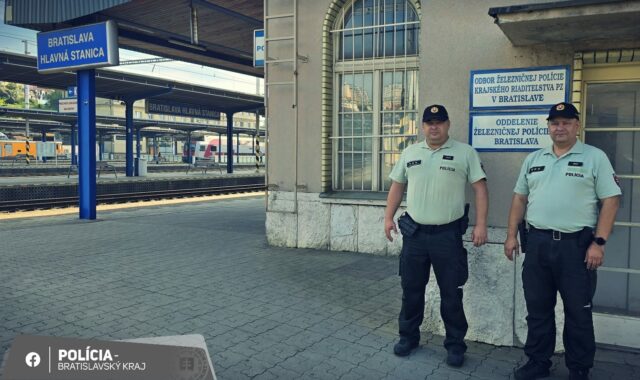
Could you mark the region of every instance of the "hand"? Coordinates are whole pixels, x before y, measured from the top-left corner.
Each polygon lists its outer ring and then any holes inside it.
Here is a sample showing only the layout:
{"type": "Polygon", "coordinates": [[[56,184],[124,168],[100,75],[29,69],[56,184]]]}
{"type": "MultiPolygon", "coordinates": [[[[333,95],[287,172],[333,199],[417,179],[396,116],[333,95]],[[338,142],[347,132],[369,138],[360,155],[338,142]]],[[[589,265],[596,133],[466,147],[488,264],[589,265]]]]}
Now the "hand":
{"type": "Polygon", "coordinates": [[[476,225],[473,230],[472,235],[472,240],[474,244],[475,248],[483,245],[487,242],[487,227],[485,226],[476,225]]]}
{"type": "Polygon", "coordinates": [[[511,261],[513,261],[514,252],[516,256],[519,255],[519,243],[516,237],[507,237],[504,244],[504,253],[507,258],[511,261]]]}
{"type": "Polygon", "coordinates": [[[587,250],[584,262],[586,263],[587,269],[592,270],[596,269],[603,264],[604,254],[604,247],[596,244],[597,243],[592,243],[587,250]]]}
{"type": "Polygon", "coordinates": [[[385,234],[388,240],[392,242],[393,240],[393,236],[392,238],[391,231],[393,231],[397,236],[398,232],[394,221],[392,218],[390,219],[385,218],[385,234]]]}

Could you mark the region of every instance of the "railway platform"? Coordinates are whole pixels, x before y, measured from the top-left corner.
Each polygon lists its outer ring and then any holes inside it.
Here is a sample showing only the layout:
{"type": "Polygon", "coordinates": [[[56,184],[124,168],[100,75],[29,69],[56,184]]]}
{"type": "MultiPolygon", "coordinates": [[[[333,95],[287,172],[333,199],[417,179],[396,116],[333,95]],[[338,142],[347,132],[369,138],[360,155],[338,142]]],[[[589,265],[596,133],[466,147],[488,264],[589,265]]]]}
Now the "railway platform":
{"type": "MultiPolygon", "coordinates": [[[[526,360],[521,349],[470,342],[465,365],[457,369],[447,367],[441,337],[424,334],[419,349],[406,358],[397,358],[391,351],[397,337],[397,314],[400,307],[401,290],[397,274],[397,258],[317,250],[268,247],[265,237],[265,196],[234,197],[234,199],[105,211],[94,221],[78,220],[75,215],[40,217],[0,221],[0,279],[0,360],[17,334],[29,334],[118,340],[193,334],[203,334],[218,379],[510,379],[513,368],[526,360]]],[[[640,354],[598,348],[592,379],[634,379],[640,374],[640,354]]],[[[561,354],[553,357],[552,379],[564,379],[568,376],[561,354]]]]}
{"type": "MultiPolygon", "coordinates": [[[[119,171],[115,174],[109,170],[104,170],[97,179],[97,183],[122,182],[136,182],[159,181],[170,179],[181,179],[210,178],[238,176],[255,176],[259,177],[264,176],[264,168],[261,167],[256,173],[255,166],[252,168],[235,168],[234,173],[230,174],[223,171],[221,175],[218,170],[209,169],[207,173],[203,173],[199,168],[191,169],[187,172],[187,167],[183,166],[176,170],[169,171],[149,172],[143,177],[126,177],[123,173],[119,171]]],[[[52,175],[18,176],[9,176],[3,175],[0,169],[0,187],[20,185],[49,184],[77,184],[78,180],[78,172],[73,172],[67,177],[68,167],[62,173],[52,175]]]]}
{"type": "MultiPolygon", "coordinates": [[[[67,175],[71,164],[67,161],[55,162],[51,161],[46,163],[35,163],[27,164],[23,162],[19,162],[15,163],[11,162],[0,163],[0,178],[5,177],[19,177],[46,176],[67,175]]],[[[178,172],[186,172],[190,165],[186,163],[178,162],[165,162],[157,163],[153,161],[147,161],[147,173],[178,172]]],[[[125,166],[123,161],[98,161],[97,164],[106,163],[113,167],[119,175],[125,176],[125,166]]],[[[239,163],[234,163],[234,171],[239,170],[244,170],[255,169],[255,163],[251,162],[243,162],[239,163]]],[[[226,171],[226,162],[218,163],[222,169],[226,171]]]]}
{"type": "MultiPolygon", "coordinates": [[[[148,173],[146,177],[128,177],[106,170],[99,177],[96,184],[97,200],[98,204],[128,202],[130,201],[208,195],[230,192],[260,190],[264,188],[264,170],[242,169],[230,174],[215,170],[203,171],[197,168],[189,171],[148,173]]],[[[78,204],[78,183],[77,172],[70,175],[17,177],[0,177],[0,212],[40,209],[69,206],[78,204]]]]}

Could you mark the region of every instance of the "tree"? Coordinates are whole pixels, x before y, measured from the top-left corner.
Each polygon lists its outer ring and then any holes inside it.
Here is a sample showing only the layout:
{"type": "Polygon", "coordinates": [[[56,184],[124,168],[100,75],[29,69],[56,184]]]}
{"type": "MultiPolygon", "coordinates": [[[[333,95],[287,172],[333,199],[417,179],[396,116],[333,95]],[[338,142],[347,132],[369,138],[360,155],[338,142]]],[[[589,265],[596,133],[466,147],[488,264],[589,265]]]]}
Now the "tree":
{"type": "Polygon", "coordinates": [[[57,90],[47,90],[44,96],[45,101],[46,99],[46,104],[41,107],[44,109],[53,110],[57,111],[58,109],[59,100],[64,97],[63,91],[57,90]]]}
{"type": "Polygon", "coordinates": [[[24,85],[8,82],[0,82],[0,99],[3,99],[5,104],[11,106],[24,106],[24,85]]]}

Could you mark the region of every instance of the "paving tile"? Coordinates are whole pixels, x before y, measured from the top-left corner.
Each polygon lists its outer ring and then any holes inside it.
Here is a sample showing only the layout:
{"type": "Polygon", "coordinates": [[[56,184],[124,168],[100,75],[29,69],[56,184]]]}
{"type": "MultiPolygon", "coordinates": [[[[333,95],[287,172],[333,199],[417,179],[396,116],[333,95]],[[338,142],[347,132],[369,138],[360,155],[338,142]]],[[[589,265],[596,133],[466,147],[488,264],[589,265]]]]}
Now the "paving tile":
{"type": "MultiPolygon", "coordinates": [[[[140,337],[198,333],[203,334],[219,379],[443,379],[510,379],[514,367],[527,361],[521,349],[470,342],[465,366],[459,369],[450,368],[444,362],[447,353],[442,346],[442,337],[423,333],[419,349],[402,359],[393,355],[392,348],[397,340],[397,317],[400,306],[401,288],[396,274],[397,258],[312,250],[303,250],[268,247],[264,235],[264,199],[246,199],[181,205],[101,212],[97,223],[82,223],[70,216],[0,222],[4,250],[0,251],[0,359],[16,335],[28,333],[70,337],[88,337],[117,340],[140,337]]],[[[591,379],[640,379],[640,354],[599,349],[591,379]]],[[[568,374],[561,355],[553,356],[552,379],[566,378],[568,374]]]]}

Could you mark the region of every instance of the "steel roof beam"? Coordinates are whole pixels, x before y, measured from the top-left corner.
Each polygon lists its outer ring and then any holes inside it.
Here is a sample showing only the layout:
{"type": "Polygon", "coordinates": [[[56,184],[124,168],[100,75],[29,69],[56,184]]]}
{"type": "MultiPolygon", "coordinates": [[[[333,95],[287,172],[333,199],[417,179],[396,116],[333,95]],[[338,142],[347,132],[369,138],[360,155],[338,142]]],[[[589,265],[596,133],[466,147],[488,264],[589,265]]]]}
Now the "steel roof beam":
{"type": "MultiPolygon", "coordinates": [[[[212,58],[233,63],[240,65],[253,67],[253,60],[251,59],[232,56],[224,53],[220,53],[209,50],[204,46],[198,45],[191,48],[186,45],[172,43],[167,39],[155,37],[127,30],[120,30],[119,33],[121,37],[136,40],[163,47],[184,52],[201,55],[212,58]]],[[[126,42],[124,45],[120,47],[127,47],[126,42]]],[[[137,46],[135,49],[140,50],[137,46]]],[[[170,53],[165,55],[171,55],[170,53]]]]}
{"type": "MultiPolygon", "coordinates": [[[[187,42],[189,36],[173,33],[172,32],[144,25],[131,21],[115,17],[109,17],[109,19],[115,20],[118,24],[119,32],[126,30],[135,33],[141,33],[144,35],[154,36],[162,38],[168,37],[187,42]]],[[[231,53],[236,53],[240,55],[245,55],[252,58],[252,52],[249,52],[209,41],[206,41],[207,47],[220,50],[225,50],[231,53]]],[[[157,52],[152,54],[157,55],[157,52]]]]}
{"type": "Polygon", "coordinates": [[[123,96],[119,99],[126,102],[134,102],[137,100],[149,98],[169,93],[173,91],[173,85],[165,88],[161,88],[154,90],[128,95],[123,96]]]}
{"type": "Polygon", "coordinates": [[[201,5],[215,11],[243,21],[254,26],[262,28],[263,24],[263,21],[242,14],[221,6],[210,2],[206,0],[192,0],[192,3],[196,4],[201,5]]]}

